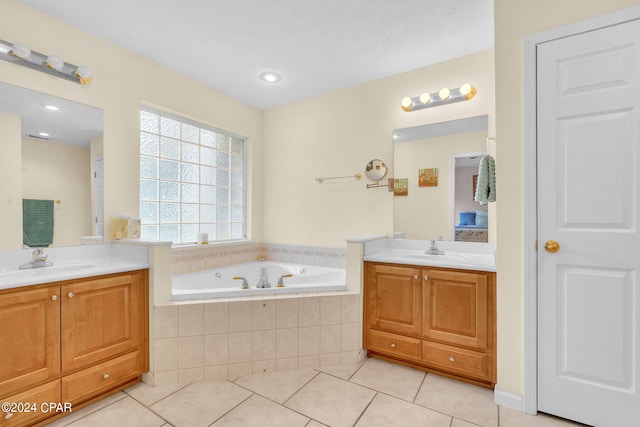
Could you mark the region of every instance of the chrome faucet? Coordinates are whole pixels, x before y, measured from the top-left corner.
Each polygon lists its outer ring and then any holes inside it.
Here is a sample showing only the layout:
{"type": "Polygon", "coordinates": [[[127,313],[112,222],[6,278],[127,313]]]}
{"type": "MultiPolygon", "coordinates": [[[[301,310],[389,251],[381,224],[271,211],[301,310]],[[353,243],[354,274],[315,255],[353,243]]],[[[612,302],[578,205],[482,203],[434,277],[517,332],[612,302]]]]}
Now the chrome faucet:
{"type": "Polygon", "coordinates": [[[444,255],[444,252],[438,249],[436,241],[442,241],[442,237],[440,236],[439,235],[438,240],[430,240],[431,244],[429,249],[424,253],[431,255],[444,255]]]}
{"type": "Polygon", "coordinates": [[[243,282],[241,289],[246,290],[250,289],[250,287],[246,279],[247,278],[241,277],[234,277],[231,279],[236,280],[242,280],[243,282]]]}
{"type": "Polygon", "coordinates": [[[261,267],[261,276],[259,281],[257,285],[255,286],[258,288],[269,288],[272,286],[271,285],[268,280],[268,276],[267,269],[266,267],[261,267]]]}
{"type": "Polygon", "coordinates": [[[31,260],[27,263],[20,265],[18,269],[26,269],[47,267],[53,265],[53,263],[48,261],[47,260],[48,255],[44,253],[44,248],[38,247],[33,249],[32,256],[31,260]]]}

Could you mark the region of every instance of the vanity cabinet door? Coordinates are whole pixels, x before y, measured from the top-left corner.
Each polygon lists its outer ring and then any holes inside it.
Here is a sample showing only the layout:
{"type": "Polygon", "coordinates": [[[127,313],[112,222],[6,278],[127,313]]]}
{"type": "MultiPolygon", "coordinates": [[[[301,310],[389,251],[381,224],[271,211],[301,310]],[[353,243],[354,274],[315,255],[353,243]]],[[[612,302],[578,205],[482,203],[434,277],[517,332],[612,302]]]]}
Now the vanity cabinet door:
{"type": "Polygon", "coordinates": [[[0,295],[0,399],[33,385],[60,377],[60,286],[53,287],[27,290],[0,295]]]}
{"type": "Polygon", "coordinates": [[[143,271],[136,271],[66,284],[62,286],[62,366],[63,374],[142,348],[144,329],[144,305],[143,294],[145,277],[143,271]]]}
{"type": "Polygon", "coordinates": [[[488,348],[489,321],[488,302],[488,275],[483,273],[468,272],[452,270],[429,269],[424,271],[423,291],[425,306],[423,320],[423,338],[436,341],[483,350],[488,348]]]}
{"type": "Polygon", "coordinates": [[[366,263],[365,280],[366,286],[365,293],[366,309],[368,317],[368,327],[389,332],[394,332],[420,338],[421,332],[422,298],[422,288],[421,269],[404,266],[366,263]]]}

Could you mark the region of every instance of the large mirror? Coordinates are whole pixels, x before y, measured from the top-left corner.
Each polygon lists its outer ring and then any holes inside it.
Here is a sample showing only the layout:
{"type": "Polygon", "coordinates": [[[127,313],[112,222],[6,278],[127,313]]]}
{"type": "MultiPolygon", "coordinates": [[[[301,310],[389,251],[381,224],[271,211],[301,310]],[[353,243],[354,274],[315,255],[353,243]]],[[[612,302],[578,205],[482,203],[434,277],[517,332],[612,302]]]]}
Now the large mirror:
{"type": "Polygon", "coordinates": [[[477,176],[479,164],[487,149],[488,123],[488,115],[479,116],[394,130],[393,136],[394,146],[393,179],[407,179],[408,189],[406,195],[394,196],[394,234],[398,237],[413,239],[439,239],[484,242],[488,241],[488,219],[487,206],[474,201],[475,180],[477,176]]]}
{"type": "MultiPolygon", "coordinates": [[[[56,247],[101,242],[104,227],[103,212],[103,113],[100,109],[0,82],[0,112],[20,118],[20,141],[1,141],[4,147],[14,144],[21,144],[21,177],[14,182],[21,184],[23,204],[23,236],[27,228],[37,228],[32,232],[41,234],[36,240],[48,243],[36,246],[51,246],[56,247]],[[52,238],[46,229],[52,221],[52,238]],[[49,205],[38,205],[41,201],[49,205]],[[53,209],[51,219],[51,204],[53,209]]],[[[16,242],[16,248],[27,242],[16,242]]]]}

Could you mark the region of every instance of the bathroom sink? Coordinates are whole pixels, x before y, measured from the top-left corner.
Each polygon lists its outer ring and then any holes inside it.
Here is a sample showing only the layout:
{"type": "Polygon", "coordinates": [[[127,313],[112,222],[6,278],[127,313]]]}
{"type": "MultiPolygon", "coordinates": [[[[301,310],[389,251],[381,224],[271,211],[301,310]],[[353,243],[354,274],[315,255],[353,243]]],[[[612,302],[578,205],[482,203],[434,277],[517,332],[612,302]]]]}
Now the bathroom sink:
{"type": "Polygon", "coordinates": [[[434,255],[426,253],[421,254],[407,254],[403,256],[406,258],[416,260],[427,260],[431,259],[434,261],[468,261],[477,260],[481,255],[472,254],[456,253],[447,253],[440,255],[434,255]]]}
{"type": "Polygon", "coordinates": [[[11,269],[0,270],[0,281],[5,282],[18,280],[19,281],[37,277],[39,278],[51,276],[62,276],[66,274],[88,269],[94,267],[94,264],[84,263],[64,263],[57,265],[55,264],[51,266],[38,268],[22,269],[17,268],[11,269]]]}

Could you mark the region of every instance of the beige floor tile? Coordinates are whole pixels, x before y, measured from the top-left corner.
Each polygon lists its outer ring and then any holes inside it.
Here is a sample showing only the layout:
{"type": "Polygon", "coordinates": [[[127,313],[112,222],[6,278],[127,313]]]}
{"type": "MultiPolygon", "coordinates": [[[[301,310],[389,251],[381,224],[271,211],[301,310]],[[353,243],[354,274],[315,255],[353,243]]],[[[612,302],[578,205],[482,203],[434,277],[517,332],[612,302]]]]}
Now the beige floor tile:
{"type": "Polygon", "coordinates": [[[347,382],[325,374],[320,373],[308,384],[299,391],[284,404],[286,406],[314,419],[333,427],[348,426],[353,426],[361,414],[374,397],[375,392],[355,384],[347,382]]]}
{"type": "Polygon", "coordinates": [[[141,382],[124,390],[125,392],[134,399],[147,406],[153,405],[153,404],[186,386],[185,384],[171,384],[154,387],[141,382]]]}
{"type": "Polygon", "coordinates": [[[498,409],[493,400],[493,391],[488,389],[432,374],[428,374],[414,402],[420,405],[484,427],[498,427],[498,409]]]}
{"type": "Polygon", "coordinates": [[[503,407],[499,408],[500,427],[575,427],[584,426],[583,424],[545,414],[541,413],[537,415],[531,415],[523,413],[503,407]]]}
{"type": "Polygon", "coordinates": [[[248,399],[218,420],[211,426],[218,427],[258,426],[265,427],[290,427],[305,426],[310,419],[260,396],[254,395],[248,399]]]}
{"type": "Polygon", "coordinates": [[[425,377],[425,373],[415,369],[384,361],[377,359],[369,358],[362,366],[351,378],[350,381],[382,392],[408,401],[413,401],[425,377]]]}
{"type": "Polygon", "coordinates": [[[391,427],[395,426],[402,427],[408,426],[417,427],[450,427],[452,419],[452,417],[405,401],[382,393],[378,393],[357,423],[355,427],[391,427]]]}
{"type": "Polygon", "coordinates": [[[317,375],[317,371],[309,369],[310,370],[301,370],[278,372],[263,374],[252,375],[238,378],[235,383],[252,391],[262,396],[279,403],[283,403],[317,375]]]}
{"type": "Polygon", "coordinates": [[[64,417],[46,425],[52,427],[60,427],[68,425],[75,421],[101,409],[119,400],[123,399],[128,396],[123,392],[118,392],[93,404],[78,410],[73,409],[71,413],[64,417]]]}
{"type": "Polygon", "coordinates": [[[322,366],[315,369],[321,372],[343,379],[347,380],[352,377],[361,366],[361,364],[339,364],[341,365],[329,366],[322,366]]]}
{"type": "Polygon", "coordinates": [[[189,427],[208,426],[231,409],[250,396],[250,392],[225,380],[212,381],[193,383],[151,406],[151,409],[159,414],[176,427],[189,427]]]}
{"type": "Polygon", "coordinates": [[[122,427],[161,427],[166,421],[159,417],[147,408],[130,397],[126,397],[118,401],[74,422],[69,426],[78,427],[111,427],[115,426],[122,427]]]}
{"type": "Polygon", "coordinates": [[[327,425],[317,422],[319,421],[313,420],[312,420],[304,427],[324,427],[327,425]]]}
{"type": "Polygon", "coordinates": [[[466,421],[461,420],[456,418],[453,418],[453,423],[452,421],[451,427],[480,427],[476,424],[473,424],[466,421]]]}

